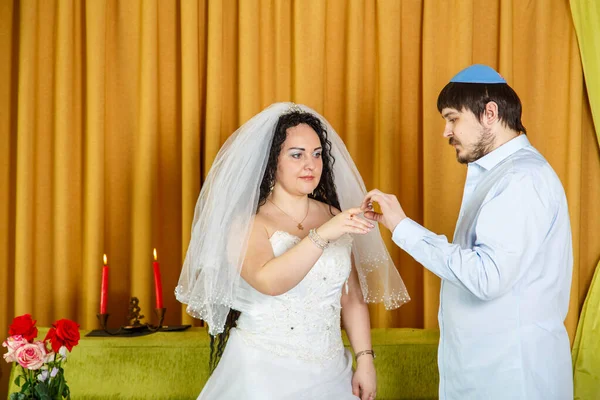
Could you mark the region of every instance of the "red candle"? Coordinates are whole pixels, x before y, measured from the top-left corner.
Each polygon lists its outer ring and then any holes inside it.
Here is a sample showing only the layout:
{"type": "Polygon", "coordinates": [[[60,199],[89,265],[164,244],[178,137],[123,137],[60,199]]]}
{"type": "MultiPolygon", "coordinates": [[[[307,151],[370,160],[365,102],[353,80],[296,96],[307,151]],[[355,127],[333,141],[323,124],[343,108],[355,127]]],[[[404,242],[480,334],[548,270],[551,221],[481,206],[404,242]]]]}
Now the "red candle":
{"type": "Polygon", "coordinates": [[[105,253],[103,257],[104,264],[102,270],[101,292],[100,307],[100,314],[107,314],[108,289],[108,271],[109,273],[107,262],[107,257],[105,253]]]}
{"type": "Polygon", "coordinates": [[[162,289],[162,285],[159,264],[157,260],[157,253],[155,248],[154,251],[154,259],[153,266],[155,286],[156,308],[158,309],[163,308],[162,289]]]}

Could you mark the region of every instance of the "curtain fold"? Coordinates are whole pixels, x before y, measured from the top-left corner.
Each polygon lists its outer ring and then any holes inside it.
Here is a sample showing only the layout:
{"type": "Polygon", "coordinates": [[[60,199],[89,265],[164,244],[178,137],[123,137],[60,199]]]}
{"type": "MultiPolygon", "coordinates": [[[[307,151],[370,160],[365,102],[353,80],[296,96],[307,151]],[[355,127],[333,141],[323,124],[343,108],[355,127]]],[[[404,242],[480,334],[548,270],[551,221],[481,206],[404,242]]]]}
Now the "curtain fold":
{"type": "MultiPolygon", "coordinates": [[[[432,230],[452,238],[466,172],[442,136],[443,122],[436,108],[437,94],[456,72],[471,63],[485,63],[497,68],[521,96],[529,138],[551,163],[565,186],[572,219],[575,259],[571,304],[566,324],[572,339],[600,251],[600,157],[592,119],[598,90],[590,91],[592,80],[586,75],[587,97],[583,76],[589,58],[583,50],[581,33],[574,28],[568,3],[563,0],[519,2],[514,1],[336,0],[161,1],[153,0],[9,0],[0,2],[0,52],[8,62],[0,64],[0,296],[0,332],[5,332],[13,316],[30,312],[42,327],[61,317],[75,319],[86,329],[96,329],[102,256],[106,252],[110,267],[109,326],[125,324],[130,296],[138,296],[145,320],[153,320],[154,296],[151,265],[153,248],[157,249],[162,274],[167,324],[193,323],[173,294],[188,244],[196,199],[203,181],[221,144],[246,120],[276,100],[305,103],[325,115],[344,140],[368,186],[397,194],[407,214],[432,230]]],[[[373,327],[436,328],[440,281],[391,243],[389,232],[383,236],[414,300],[391,313],[378,306],[371,306],[373,327]]],[[[593,43],[593,29],[582,35],[593,43]]]]}
{"type": "Polygon", "coordinates": [[[570,7],[574,26],[577,36],[582,66],[585,75],[587,91],[592,112],[592,116],[596,126],[596,133],[600,142],[600,130],[598,127],[600,124],[600,77],[597,72],[600,71],[600,54],[598,50],[600,47],[600,37],[598,34],[600,27],[600,4],[594,0],[570,0],[570,7]]]}
{"type": "MultiPolygon", "coordinates": [[[[19,23],[14,20],[19,18],[19,13],[12,2],[0,2],[0,54],[4,55],[5,62],[0,63],[0,118],[0,294],[0,332],[6,332],[9,315],[14,312],[14,254],[15,242],[14,238],[15,226],[14,204],[15,198],[16,140],[12,134],[16,129],[16,109],[10,105],[15,103],[14,97],[17,90],[17,81],[12,78],[13,72],[18,69],[18,56],[14,53],[18,47],[14,44],[16,35],[14,33],[15,28],[19,23]]],[[[6,365],[0,365],[0,393],[4,393],[7,386],[7,378],[3,378],[10,373],[10,366],[5,363],[0,363],[6,365]]]]}
{"type": "MultiPolygon", "coordinates": [[[[104,164],[105,153],[106,67],[106,3],[90,0],[83,5],[84,21],[84,31],[83,35],[85,54],[83,74],[86,85],[82,100],[84,112],[84,132],[82,166],[83,181],[82,196],[83,209],[82,214],[82,286],[89,288],[99,287],[98,260],[102,259],[104,251],[105,192],[104,188],[105,168],[97,167],[104,164]]],[[[98,303],[96,291],[86,290],[81,293],[82,301],[79,318],[81,326],[95,326],[98,303]]]]}

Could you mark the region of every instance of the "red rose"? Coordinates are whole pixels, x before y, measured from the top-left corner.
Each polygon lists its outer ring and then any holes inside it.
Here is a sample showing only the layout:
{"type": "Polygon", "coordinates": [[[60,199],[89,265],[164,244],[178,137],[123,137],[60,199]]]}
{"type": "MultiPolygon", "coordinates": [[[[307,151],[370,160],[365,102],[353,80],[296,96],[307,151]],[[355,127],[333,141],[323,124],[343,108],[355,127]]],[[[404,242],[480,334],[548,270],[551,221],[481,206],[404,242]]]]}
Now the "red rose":
{"type": "Polygon", "coordinates": [[[32,319],[31,314],[26,314],[14,318],[12,323],[9,328],[9,336],[20,335],[24,338],[29,342],[31,342],[37,337],[38,331],[35,325],[36,321],[32,319]]]}
{"type": "Polygon", "coordinates": [[[79,325],[73,321],[65,319],[62,319],[55,322],[52,326],[53,326],[48,332],[44,340],[45,342],[50,341],[52,348],[55,353],[58,352],[61,346],[65,346],[70,352],[78,343],[80,338],[79,325]]]}

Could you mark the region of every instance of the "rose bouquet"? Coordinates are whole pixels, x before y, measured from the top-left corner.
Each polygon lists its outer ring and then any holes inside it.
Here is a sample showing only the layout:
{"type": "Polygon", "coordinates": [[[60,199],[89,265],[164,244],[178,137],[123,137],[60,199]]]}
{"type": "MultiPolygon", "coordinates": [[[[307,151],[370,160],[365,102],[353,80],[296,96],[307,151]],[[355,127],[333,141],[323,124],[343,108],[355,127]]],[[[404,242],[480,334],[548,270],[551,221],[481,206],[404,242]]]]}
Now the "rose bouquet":
{"type": "Polygon", "coordinates": [[[15,318],[9,328],[9,337],[1,345],[7,348],[7,353],[3,355],[6,362],[18,364],[18,374],[14,382],[21,390],[17,393],[11,393],[9,400],[41,399],[40,400],[70,399],[70,391],[64,376],[63,364],[72,348],[78,344],[80,337],[78,324],[70,320],[62,319],[55,322],[43,341],[34,341],[38,333],[35,319],[34,321],[29,313],[15,318]]]}

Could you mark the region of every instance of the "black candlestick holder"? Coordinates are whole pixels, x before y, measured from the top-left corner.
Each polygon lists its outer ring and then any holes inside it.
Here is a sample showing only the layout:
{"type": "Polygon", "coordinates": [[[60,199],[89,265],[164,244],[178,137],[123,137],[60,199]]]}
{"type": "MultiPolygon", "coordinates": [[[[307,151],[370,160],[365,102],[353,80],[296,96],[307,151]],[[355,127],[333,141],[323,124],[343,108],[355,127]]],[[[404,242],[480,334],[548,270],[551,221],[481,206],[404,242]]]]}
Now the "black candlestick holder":
{"type": "Polygon", "coordinates": [[[99,319],[102,330],[110,335],[120,335],[126,332],[132,333],[135,332],[142,332],[146,331],[153,332],[159,331],[163,326],[164,317],[166,312],[166,308],[160,308],[154,309],[159,321],[157,325],[153,325],[149,323],[142,323],[141,320],[145,317],[140,314],[141,309],[139,306],[139,299],[136,297],[131,297],[129,305],[129,311],[128,318],[130,322],[128,325],[121,326],[117,331],[112,331],[107,328],[107,323],[109,314],[97,314],[97,318],[99,319]]]}

